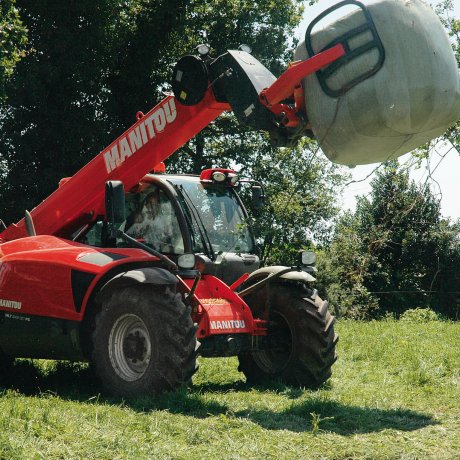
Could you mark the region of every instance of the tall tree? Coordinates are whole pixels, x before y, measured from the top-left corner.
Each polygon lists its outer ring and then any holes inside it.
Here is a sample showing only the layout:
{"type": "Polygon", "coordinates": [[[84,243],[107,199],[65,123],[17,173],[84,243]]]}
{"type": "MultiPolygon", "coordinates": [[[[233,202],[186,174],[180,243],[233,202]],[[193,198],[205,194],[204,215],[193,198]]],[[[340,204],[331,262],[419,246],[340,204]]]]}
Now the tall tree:
{"type": "Polygon", "coordinates": [[[18,64],[6,87],[7,99],[2,105],[0,113],[0,156],[6,167],[2,181],[0,204],[3,219],[10,222],[20,220],[25,208],[32,208],[57,188],[59,178],[71,175],[101,148],[101,142],[108,142],[106,134],[114,129],[113,119],[105,108],[110,100],[106,79],[107,72],[113,65],[113,59],[110,54],[111,44],[115,39],[112,27],[120,13],[109,1],[97,1],[60,2],[52,0],[40,2],[25,0],[16,3],[22,22],[27,25],[31,50],[18,64]]]}

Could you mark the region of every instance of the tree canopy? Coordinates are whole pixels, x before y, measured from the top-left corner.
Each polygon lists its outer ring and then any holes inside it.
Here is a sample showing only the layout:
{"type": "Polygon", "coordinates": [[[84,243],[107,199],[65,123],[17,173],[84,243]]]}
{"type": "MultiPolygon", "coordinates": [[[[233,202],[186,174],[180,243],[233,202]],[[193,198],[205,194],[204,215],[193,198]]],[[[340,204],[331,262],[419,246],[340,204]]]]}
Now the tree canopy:
{"type": "Polygon", "coordinates": [[[14,0],[5,0],[0,3],[0,101],[3,101],[6,97],[4,86],[8,77],[11,76],[15,66],[20,59],[25,56],[25,52],[27,41],[27,30],[20,20],[18,12],[15,8],[14,0]]]}
{"type": "Polygon", "coordinates": [[[267,199],[264,208],[258,211],[254,210],[246,195],[246,205],[252,212],[251,226],[254,232],[260,252],[261,261],[266,265],[291,265],[296,259],[297,251],[331,243],[331,221],[338,215],[340,208],[339,198],[348,175],[344,168],[332,163],[320,152],[315,143],[305,138],[297,147],[292,149],[272,149],[261,156],[256,147],[252,150],[250,166],[247,170],[247,176],[264,183],[267,199]]]}
{"type": "Polygon", "coordinates": [[[359,198],[355,213],[346,213],[338,222],[333,244],[323,255],[323,269],[320,273],[324,287],[329,293],[328,298],[346,313],[360,316],[382,314],[389,312],[399,314],[410,308],[427,307],[447,316],[457,318],[460,312],[460,293],[458,288],[460,280],[460,242],[459,238],[460,224],[441,218],[440,204],[427,185],[418,185],[409,180],[408,172],[398,166],[397,161],[390,161],[371,183],[372,191],[369,198],[363,197],[359,198]]]}

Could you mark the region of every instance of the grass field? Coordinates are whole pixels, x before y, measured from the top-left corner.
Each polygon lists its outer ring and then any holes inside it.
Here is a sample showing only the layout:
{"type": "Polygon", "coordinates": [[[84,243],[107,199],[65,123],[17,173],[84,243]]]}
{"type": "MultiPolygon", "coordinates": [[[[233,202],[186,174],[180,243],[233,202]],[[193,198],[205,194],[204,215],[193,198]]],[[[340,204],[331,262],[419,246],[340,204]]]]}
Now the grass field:
{"type": "Polygon", "coordinates": [[[439,321],[419,322],[384,320],[365,323],[341,321],[335,325],[341,338],[338,347],[339,359],[334,366],[333,377],[318,391],[308,391],[276,384],[264,387],[249,387],[238,370],[236,358],[203,360],[192,389],[184,388],[173,393],[124,401],[106,396],[95,382],[88,366],[42,361],[18,361],[0,391],[0,459],[271,459],[387,459],[460,458],[460,367],[459,324],[439,321]]]}

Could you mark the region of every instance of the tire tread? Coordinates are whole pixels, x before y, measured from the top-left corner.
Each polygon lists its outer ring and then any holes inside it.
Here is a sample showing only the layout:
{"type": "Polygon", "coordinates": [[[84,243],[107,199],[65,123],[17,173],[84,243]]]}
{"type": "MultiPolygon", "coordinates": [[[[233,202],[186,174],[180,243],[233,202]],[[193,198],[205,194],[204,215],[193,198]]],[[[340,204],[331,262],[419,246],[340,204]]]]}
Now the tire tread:
{"type": "Polygon", "coordinates": [[[182,303],[181,294],[174,294],[166,287],[161,288],[149,285],[127,286],[117,290],[103,302],[101,310],[96,317],[94,329],[92,333],[93,348],[92,359],[97,375],[107,390],[113,394],[125,397],[132,396],[154,392],[159,393],[173,390],[191,378],[198,368],[197,363],[198,349],[196,335],[196,328],[190,316],[191,308],[182,303]],[[152,356],[150,365],[140,378],[132,382],[128,382],[119,377],[113,369],[108,353],[108,346],[106,342],[110,333],[110,326],[117,316],[130,312],[139,316],[148,326],[152,342],[152,356]]]}
{"type": "Polygon", "coordinates": [[[335,319],[328,310],[328,302],[322,300],[317,294],[314,299],[305,297],[305,292],[291,285],[274,283],[271,287],[271,301],[274,313],[282,315],[288,323],[291,330],[293,343],[291,354],[281,371],[274,363],[272,370],[267,370],[270,354],[264,354],[263,367],[258,364],[257,354],[266,352],[246,352],[239,355],[239,370],[245,374],[248,383],[256,384],[271,380],[279,380],[287,384],[309,388],[316,388],[326,381],[332,374],[331,367],[337,359],[335,348],[338,341],[338,337],[334,330],[335,319]]]}

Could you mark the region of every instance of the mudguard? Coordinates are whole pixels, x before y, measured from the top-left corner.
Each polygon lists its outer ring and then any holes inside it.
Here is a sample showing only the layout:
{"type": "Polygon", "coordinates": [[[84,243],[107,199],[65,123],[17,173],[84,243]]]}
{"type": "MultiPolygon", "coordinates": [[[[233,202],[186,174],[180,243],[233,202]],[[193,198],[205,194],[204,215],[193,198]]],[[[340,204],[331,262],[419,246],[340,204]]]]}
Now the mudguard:
{"type": "Polygon", "coordinates": [[[111,292],[115,289],[125,286],[137,284],[169,285],[177,284],[178,280],[177,277],[172,274],[168,271],[164,269],[155,267],[144,268],[128,271],[117,275],[107,282],[96,296],[96,302],[100,302],[107,298],[111,292]]]}
{"type": "MultiPolygon", "coordinates": [[[[253,284],[255,280],[260,281],[270,275],[278,273],[281,271],[286,269],[288,267],[282,266],[271,266],[269,267],[264,267],[257,270],[250,274],[250,276],[246,279],[241,288],[242,289],[253,284]]],[[[285,279],[302,282],[311,282],[316,280],[312,275],[303,271],[291,271],[280,276],[280,278],[285,279]]]]}

